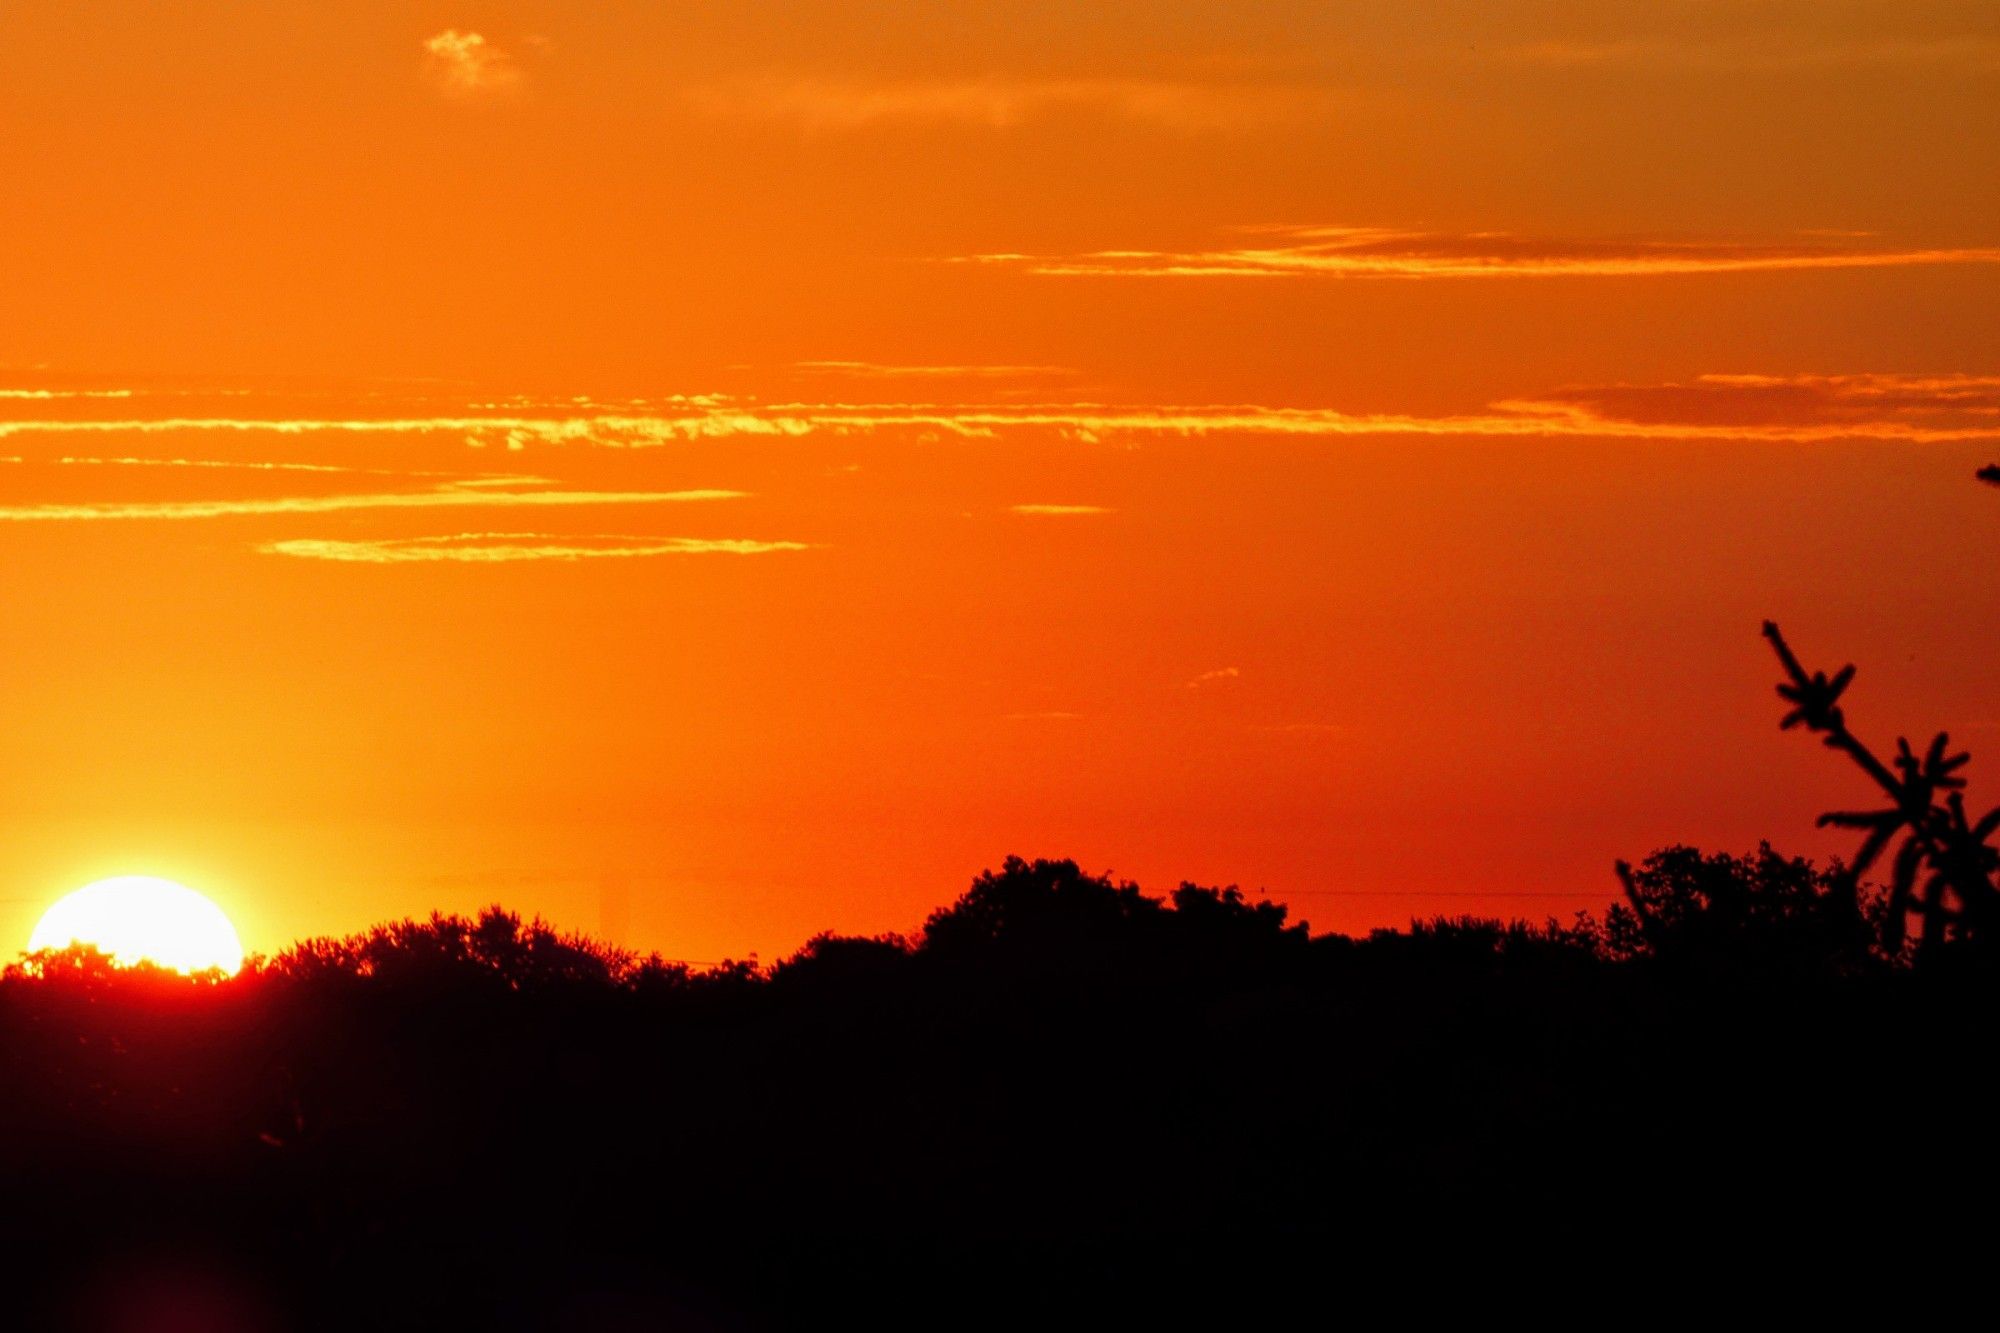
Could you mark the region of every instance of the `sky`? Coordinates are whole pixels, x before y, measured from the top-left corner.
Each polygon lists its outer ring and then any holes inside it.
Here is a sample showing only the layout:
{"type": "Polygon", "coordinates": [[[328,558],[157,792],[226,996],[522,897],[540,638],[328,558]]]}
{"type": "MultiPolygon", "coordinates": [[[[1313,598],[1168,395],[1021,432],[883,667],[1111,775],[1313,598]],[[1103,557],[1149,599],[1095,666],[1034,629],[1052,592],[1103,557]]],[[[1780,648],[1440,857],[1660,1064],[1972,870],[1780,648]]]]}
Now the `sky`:
{"type": "Polygon", "coordinates": [[[1766,616],[1817,666],[1861,665],[1849,718],[1880,742],[1950,728],[1981,763],[2000,746],[2000,494],[1972,480],[2000,442],[2000,8],[1919,0],[942,3],[68,3],[8,0],[0,38],[0,951],[67,889],[116,873],[180,878],[222,904],[251,948],[491,901],[674,958],[782,957],[816,931],[907,931],[1007,854],[1066,856],[1164,892],[1184,878],[1269,894],[1320,928],[1357,931],[1439,913],[1562,918],[1613,898],[1612,862],[1672,843],[1837,853],[1813,817],[1867,800],[1860,778],[1777,720],[1766,616]]]}

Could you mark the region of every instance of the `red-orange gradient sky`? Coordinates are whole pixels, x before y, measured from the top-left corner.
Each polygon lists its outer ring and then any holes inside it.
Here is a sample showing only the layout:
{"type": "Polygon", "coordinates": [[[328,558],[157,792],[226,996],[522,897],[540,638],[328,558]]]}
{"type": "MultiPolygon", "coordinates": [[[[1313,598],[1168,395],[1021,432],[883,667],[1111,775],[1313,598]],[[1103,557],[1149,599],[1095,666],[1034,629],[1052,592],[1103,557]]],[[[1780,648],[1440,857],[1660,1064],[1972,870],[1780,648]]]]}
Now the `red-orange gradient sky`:
{"type": "Polygon", "coordinates": [[[1673,841],[1838,850],[1811,817],[1863,794],[1823,751],[1780,732],[1759,619],[1778,617],[1812,663],[1861,662],[1852,717],[1876,738],[1952,725],[1983,767],[2000,748],[2000,496],[1971,479],[2000,443],[2000,8],[1919,0],[1345,4],[427,3],[96,5],[10,0],[0,19],[0,946],[65,889],[114,872],[179,877],[221,902],[254,950],[391,916],[500,902],[681,958],[786,952],[815,930],[906,930],[1006,853],[1068,855],[1165,890],[1181,877],[1266,889],[1323,928],[1359,929],[1435,912],[1560,915],[1610,899],[1610,862],[1673,841]]]}

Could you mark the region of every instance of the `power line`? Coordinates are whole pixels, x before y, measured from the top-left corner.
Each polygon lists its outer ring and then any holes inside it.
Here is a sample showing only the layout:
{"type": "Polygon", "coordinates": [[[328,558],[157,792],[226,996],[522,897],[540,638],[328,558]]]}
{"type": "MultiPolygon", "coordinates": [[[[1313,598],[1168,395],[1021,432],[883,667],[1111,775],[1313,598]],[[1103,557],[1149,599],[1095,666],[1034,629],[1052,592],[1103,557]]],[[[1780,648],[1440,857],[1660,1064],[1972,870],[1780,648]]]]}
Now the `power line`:
{"type": "Polygon", "coordinates": [[[1559,898],[1596,900],[1617,897],[1613,892],[1600,893],[1565,891],[1533,892],[1505,891],[1438,891],[1341,889],[1325,890],[1270,891],[1267,896],[1278,898],[1301,897],[1374,897],[1453,898],[1542,899],[1559,898]]]}

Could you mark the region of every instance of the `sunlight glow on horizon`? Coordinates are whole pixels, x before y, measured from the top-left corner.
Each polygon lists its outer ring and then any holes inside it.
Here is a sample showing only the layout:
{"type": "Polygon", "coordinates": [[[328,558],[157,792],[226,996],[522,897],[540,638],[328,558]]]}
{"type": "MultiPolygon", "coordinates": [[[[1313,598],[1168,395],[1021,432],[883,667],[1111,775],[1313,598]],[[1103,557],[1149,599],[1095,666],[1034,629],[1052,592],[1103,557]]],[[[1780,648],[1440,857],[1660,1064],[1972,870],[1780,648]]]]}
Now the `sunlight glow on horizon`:
{"type": "Polygon", "coordinates": [[[218,906],[199,893],[174,881],[148,876],[125,876],[98,881],[64,896],[44,913],[30,937],[26,951],[58,950],[77,944],[93,946],[123,968],[146,962],[188,974],[216,968],[231,976],[241,969],[245,954],[235,928],[218,906]]]}

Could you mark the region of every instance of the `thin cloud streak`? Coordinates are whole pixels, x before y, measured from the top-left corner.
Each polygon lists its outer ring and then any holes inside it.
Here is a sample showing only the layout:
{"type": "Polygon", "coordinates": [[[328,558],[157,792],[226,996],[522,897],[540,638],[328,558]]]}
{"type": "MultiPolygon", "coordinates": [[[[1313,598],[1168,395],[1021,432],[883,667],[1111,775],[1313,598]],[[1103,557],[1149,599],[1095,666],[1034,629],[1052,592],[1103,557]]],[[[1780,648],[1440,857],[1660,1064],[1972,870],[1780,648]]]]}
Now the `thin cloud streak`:
{"type": "Polygon", "coordinates": [[[846,437],[886,429],[911,428],[986,440],[1010,430],[1047,428],[1085,441],[1115,436],[1201,436],[1230,433],[1317,437],[1430,436],[1584,437],[1814,442],[1847,438],[1925,442],[1980,441],[2000,438],[2000,426],[1926,427],[1895,419],[1819,424],[1730,425],[1624,421],[1599,415],[1576,403],[1525,399],[1504,401],[1489,412],[1434,416],[1242,405],[1135,406],[1046,404],[1002,407],[797,405],[687,417],[459,418],[336,421],[188,419],[165,422],[17,422],[0,424],[0,439],[10,435],[141,433],[203,431],[296,435],[458,435],[478,444],[495,435],[512,448],[539,445],[645,449],[698,440],[846,437]]]}
{"type": "Polygon", "coordinates": [[[602,560],[623,560],[695,555],[750,555],[804,551],[813,548],[804,542],[621,536],[563,536],[539,533],[463,533],[444,536],[372,540],[297,539],[272,542],[256,547],[260,553],[339,563],[376,564],[448,563],[474,564],[569,563],[602,560]]]}
{"type": "MultiPolygon", "coordinates": [[[[412,478],[457,476],[462,474],[433,471],[361,468],[342,465],[281,461],[239,461],[174,458],[150,458],[130,456],[102,457],[65,456],[47,461],[55,467],[155,468],[228,471],[282,472],[335,475],[390,476],[412,478]]],[[[490,480],[468,479],[456,483],[464,486],[497,484],[490,480]]]]}
{"type": "Polygon", "coordinates": [[[1558,68],[1608,68],[1678,67],[1700,70],[1840,70],[1861,67],[1899,67],[1911,69],[1957,69],[1980,73],[2000,72],[2000,40],[1980,34],[1953,34],[1934,37],[1889,37],[1848,41],[1784,41],[1779,43],[1723,39],[1655,40],[1561,40],[1520,43],[1497,52],[1501,58],[1522,64],[1558,68]]]}
{"type": "Polygon", "coordinates": [[[677,416],[655,415],[485,416],[461,414],[390,418],[185,417],[81,420],[0,420],[0,437],[72,434],[170,434],[184,431],[302,436],[323,434],[380,435],[458,434],[480,443],[611,443],[595,436],[606,433],[659,443],[681,440],[756,435],[774,436],[811,434],[814,422],[760,414],[756,409],[696,406],[677,416]]]}
{"type": "Polygon", "coordinates": [[[1069,377],[1078,373],[1075,369],[1066,367],[1025,365],[890,365],[860,361],[805,361],[794,363],[794,368],[808,374],[868,379],[909,379],[922,380],[945,379],[1012,379],[1069,377]]]}
{"type": "MultiPolygon", "coordinates": [[[[0,421],[0,437],[204,432],[306,436],[442,436],[518,450],[530,445],[644,449],[702,440],[845,438],[901,429],[984,441],[1021,430],[1050,430],[1075,440],[1240,434],[1335,438],[1401,436],[1616,439],[1812,443],[1846,439],[1920,443],[1985,442],[2000,439],[2000,376],[1854,374],[1827,376],[1708,375],[1681,384],[1581,386],[1489,404],[1483,411],[1456,414],[1356,413],[1330,408],[1246,404],[1126,405],[1089,402],[967,405],[950,403],[695,405],[655,414],[580,413],[560,416],[470,415],[376,419],[205,418],[0,421]]],[[[461,482],[462,487],[514,485],[513,479],[461,482]]]]}
{"type": "Polygon", "coordinates": [[[1931,439],[1989,438],[2000,425],[2000,376],[1856,374],[1825,375],[1709,374],[1685,383],[1570,386],[1533,399],[1498,403],[1497,408],[1533,415],[1571,415],[1587,421],[1614,420],[1634,429],[1703,429],[1719,431],[1821,431],[1879,438],[1896,431],[1931,439]]]}
{"type": "Polygon", "coordinates": [[[1115,510],[1107,507],[1081,504],[1018,504],[1010,507],[1009,513],[1024,516],[1097,516],[1114,514],[1115,510]]]}
{"type": "Polygon", "coordinates": [[[128,399],[136,396],[133,390],[67,390],[45,389],[0,389],[0,400],[20,400],[43,401],[111,399],[128,399]]]}
{"type": "Polygon", "coordinates": [[[2000,264],[2000,247],[1870,247],[1847,243],[1750,243],[1653,240],[1592,242],[1516,236],[1504,233],[1435,233],[1374,228],[1274,226],[1242,229],[1247,233],[1272,237],[1272,242],[1194,250],[1110,250],[1055,256],[995,253],[953,257],[944,262],[1006,267],[1036,275],[1144,278],[1359,278],[1417,280],[1594,277],[1639,277],[1932,266],[2000,264]]]}
{"type": "Polygon", "coordinates": [[[0,507],[0,522],[109,521],[171,521],[260,516],[318,514],[371,510],[481,508],[598,507],[698,502],[745,497],[744,491],[698,490],[667,492],[523,491],[442,487],[431,491],[225,500],[59,503],[0,507]]]}

